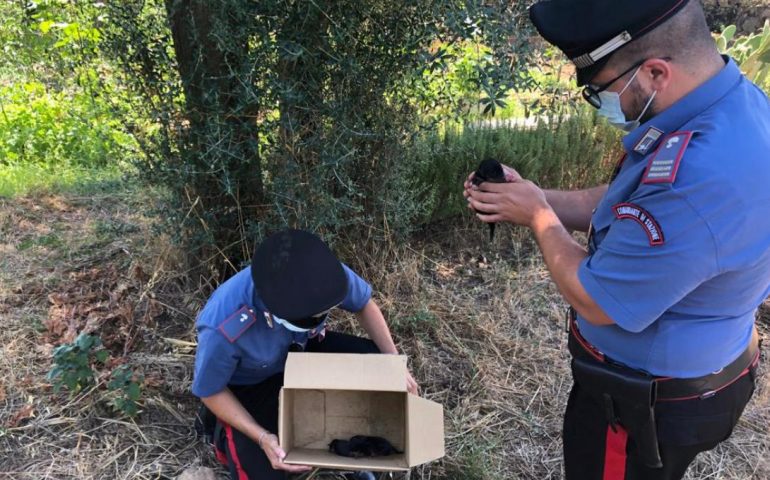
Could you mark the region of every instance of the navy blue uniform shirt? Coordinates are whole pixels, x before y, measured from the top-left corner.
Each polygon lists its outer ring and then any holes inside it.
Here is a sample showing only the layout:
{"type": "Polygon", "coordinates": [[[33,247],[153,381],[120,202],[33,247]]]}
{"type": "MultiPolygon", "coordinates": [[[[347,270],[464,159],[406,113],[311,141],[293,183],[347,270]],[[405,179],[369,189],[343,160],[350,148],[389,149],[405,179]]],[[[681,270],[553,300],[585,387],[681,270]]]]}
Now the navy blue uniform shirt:
{"type": "Polygon", "coordinates": [[[704,375],[728,365],[746,348],[751,337],[756,310],[770,292],[770,104],[766,95],[742,75],[731,59],[720,73],[623,139],[627,157],[592,218],[594,232],[589,243],[589,254],[577,271],[583,287],[617,325],[593,326],[579,316],[577,325],[583,336],[603,353],[627,365],[656,375],[689,378],[704,375]]]}
{"type": "MultiPolygon", "coordinates": [[[[250,266],[226,281],[214,292],[197,318],[198,343],[192,389],[194,396],[207,397],[222,391],[229,385],[246,385],[257,384],[278,373],[283,372],[290,345],[294,342],[304,346],[309,338],[309,332],[292,332],[274,321],[270,327],[264,315],[266,309],[255,292],[250,266]]],[[[360,312],[371,299],[371,286],[344,264],[342,264],[348,279],[348,294],[339,307],[350,312],[360,312]]]]}

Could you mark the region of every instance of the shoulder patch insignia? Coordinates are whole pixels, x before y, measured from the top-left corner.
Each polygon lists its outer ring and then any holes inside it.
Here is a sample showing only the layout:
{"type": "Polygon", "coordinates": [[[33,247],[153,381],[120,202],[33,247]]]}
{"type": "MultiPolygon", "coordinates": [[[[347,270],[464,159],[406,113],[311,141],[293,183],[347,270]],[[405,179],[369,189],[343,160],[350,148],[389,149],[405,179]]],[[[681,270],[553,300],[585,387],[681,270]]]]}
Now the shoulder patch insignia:
{"type": "Polygon", "coordinates": [[[664,236],[659,224],[646,210],[632,203],[621,203],[613,206],[613,211],[617,219],[631,219],[642,225],[649,239],[650,246],[659,246],[664,244],[664,236]]]}
{"type": "Polygon", "coordinates": [[[647,168],[643,174],[641,183],[645,184],[668,183],[673,183],[676,177],[679,166],[682,158],[692,136],[694,132],[688,131],[686,132],[676,132],[669,135],[663,139],[657,149],[650,158],[647,168]]]}
{"type": "Polygon", "coordinates": [[[256,322],[256,318],[252,310],[246,306],[244,306],[238,310],[225,320],[218,328],[223,335],[232,343],[236,341],[246,330],[256,322]]]}
{"type": "Polygon", "coordinates": [[[640,154],[645,155],[663,134],[662,131],[654,127],[650,127],[641,138],[634,147],[634,151],[640,154]]]}

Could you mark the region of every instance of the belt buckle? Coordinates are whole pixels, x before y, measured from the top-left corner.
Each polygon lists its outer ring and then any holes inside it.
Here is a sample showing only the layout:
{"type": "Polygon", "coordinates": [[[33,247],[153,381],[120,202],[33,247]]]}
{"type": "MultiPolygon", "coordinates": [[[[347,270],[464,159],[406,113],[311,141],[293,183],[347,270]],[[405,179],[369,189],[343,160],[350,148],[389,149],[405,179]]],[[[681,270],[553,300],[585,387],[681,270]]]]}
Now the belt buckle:
{"type": "Polygon", "coordinates": [[[718,390],[710,390],[700,395],[698,398],[701,400],[707,399],[712,397],[716,395],[717,391],[718,390]]]}
{"type": "Polygon", "coordinates": [[[576,321],[576,313],[575,309],[570,305],[565,311],[565,332],[570,334],[571,328],[572,321],[576,321]]]}

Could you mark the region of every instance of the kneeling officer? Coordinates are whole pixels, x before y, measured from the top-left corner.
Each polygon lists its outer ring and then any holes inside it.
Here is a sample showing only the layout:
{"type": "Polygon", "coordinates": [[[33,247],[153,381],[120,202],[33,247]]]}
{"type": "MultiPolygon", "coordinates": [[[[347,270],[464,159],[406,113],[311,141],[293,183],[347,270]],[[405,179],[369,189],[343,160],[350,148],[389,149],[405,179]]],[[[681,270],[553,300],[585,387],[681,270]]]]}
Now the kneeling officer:
{"type": "MultiPolygon", "coordinates": [[[[280,448],[277,435],[278,399],[283,382],[284,365],[289,351],[352,353],[397,353],[390,331],[379,308],[371,298],[372,287],[346,266],[342,264],[320,238],[308,232],[297,230],[286,230],[271,236],[256,248],[251,265],[228,280],[214,292],[197,318],[198,344],[192,390],[202,401],[208,411],[217,418],[213,438],[218,459],[229,467],[232,479],[285,479],[287,474],[308,471],[310,467],[284,464],[285,452],[280,448]],[[326,330],[328,316],[335,306],[354,313],[371,340],[326,330]]],[[[417,394],[417,385],[410,374],[405,380],[409,392],[417,394]]]]}

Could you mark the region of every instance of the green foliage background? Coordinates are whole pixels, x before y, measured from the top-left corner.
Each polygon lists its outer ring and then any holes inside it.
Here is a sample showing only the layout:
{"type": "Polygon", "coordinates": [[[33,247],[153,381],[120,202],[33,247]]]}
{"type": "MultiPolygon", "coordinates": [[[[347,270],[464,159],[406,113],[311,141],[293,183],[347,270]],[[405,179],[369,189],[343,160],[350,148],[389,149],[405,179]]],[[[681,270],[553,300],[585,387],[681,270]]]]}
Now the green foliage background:
{"type": "MultiPolygon", "coordinates": [[[[0,3],[0,195],[18,193],[18,184],[53,181],[60,184],[130,173],[168,193],[161,217],[203,275],[223,279],[247,262],[254,244],[266,232],[289,225],[318,231],[329,241],[373,242],[401,240],[433,221],[464,212],[459,184],[484,156],[495,156],[548,187],[579,187],[600,180],[615,157],[617,135],[576,103],[568,66],[557,50],[537,42],[526,16],[526,2],[407,1],[183,0],[130,0],[119,2],[43,0],[0,3]]],[[[722,49],[736,58],[755,82],[769,89],[767,49],[770,45],[770,26],[755,35],[737,37],[730,26],[716,39],[722,49]]]]}
{"type": "Polygon", "coordinates": [[[116,178],[121,170],[142,155],[134,138],[124,127],[125,120],[133,115],[127,103],[121,102],[120,87],[109,64],[100,53],[101,34],[98,25],[105,20],[103,9],[96,4],[55,1],[36,2],[4,2],[0,4],[0,146],[0,195],[18,194],[36,186],[75,184],[80,179],[116,178]]]}
{"type": "Polygon", "coordinates": [[[442,1],[312,1],[172,0],[121,2],[107,5],[109,24],[104,27],[103,50],[121,66],[121,75],[134,100],[133,107],[156,128],[133,130],[146,158],[139,168],[147,179],[170,189],[173,206],[166,217],[173,230],[186,240],[193,259],[202,260],[216,275],[227,276],[248,258],[254,241],[267,231],[287,225],[315,230],[333,242],[343,237],[381,239],[383,230],[401,239],[421,223],[424,207],[418,205],[426,185],[416,185],[408,164],[410,148],[420,133],[468,108],[468,101],[500,106],[508,92],[533,86],[527,67],[532,49],[526,39],[530,32],[523,3],[442,1]],[[461,72],[456,81],[436,82],[435,77],[449,71],[450,52],[469,48],[469,41],[485,43],[483,59],[454,66],[461,72]],[[457,84],[466,98],[458,101],[457,84]]]}
{"type": "Polygon", "coordinates": [[[748,78],[767,92],[770,92],[770,20],[766,20],[761,31],[753,34],[736,37],[737,29],[735,25],[728,26],[715,38],[720,51],[734,58],[748,78]]]}
{"type": "MultiPolygon", "coordinates": [[[[30,187],[100,182],[128,175],[166,194],[158,215],[190,260],[189,277],[211,286],[247,264],[254,244],[269,231],[287,226],[311,229],[339,246],[361,251],[404,240],[430,224],[468,214],[460,190],[465,177],[483,158],[494,157],[548,188],[578,188],[602,182],[620,154],[619,134],[578,102],[566,61],[556,50],[537,41],[526,17],[527,2],[438,0],[127,0],[119,2],[41,0],[37,2],[0,2],[0,196],[27,193],[30,187]]],[[[83,334],[72,343],[56,347],[49,379],[57,391],[63,388],[72,393],[100,390],[115,412],[131,416],[139,413],[144,382],[141,371],[125,363],[106,376],[106,353],[97,337],[83,334]]],[[[770,23],[760,32],[739,37],[730,26],[715,38],[722,51],[734,57],[751,80],[770,92],[770,23]]],[[[457,475],[485,476],[483,457],[474,450],[463,457],[457,475]]],[[[19,251],[38,244],[55,245],[62,241],[53,233],[18,244],[19,251]]],[[[406,322],[433,324],[437,319],[425,309],[406,322]]]]}

